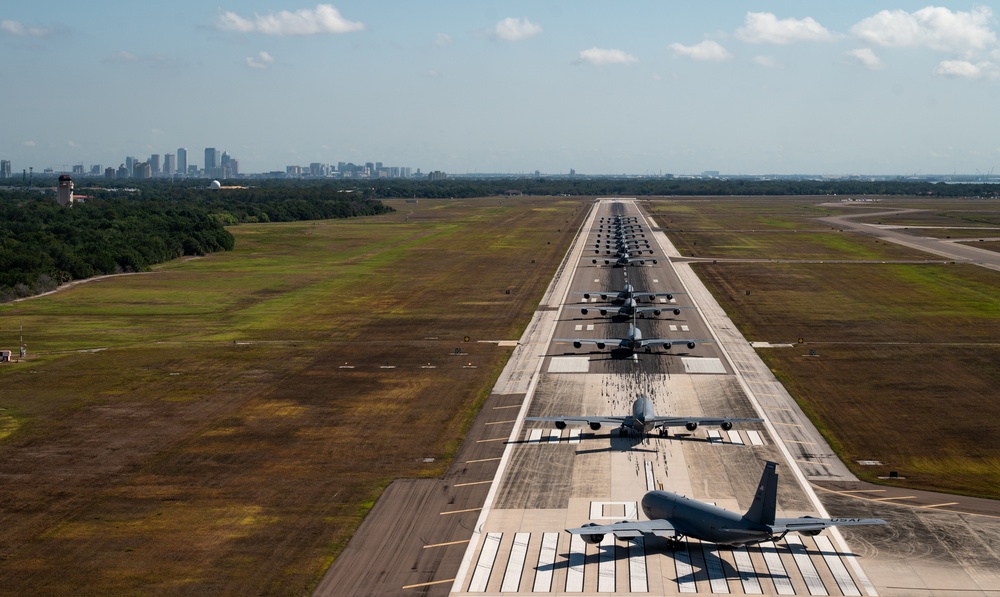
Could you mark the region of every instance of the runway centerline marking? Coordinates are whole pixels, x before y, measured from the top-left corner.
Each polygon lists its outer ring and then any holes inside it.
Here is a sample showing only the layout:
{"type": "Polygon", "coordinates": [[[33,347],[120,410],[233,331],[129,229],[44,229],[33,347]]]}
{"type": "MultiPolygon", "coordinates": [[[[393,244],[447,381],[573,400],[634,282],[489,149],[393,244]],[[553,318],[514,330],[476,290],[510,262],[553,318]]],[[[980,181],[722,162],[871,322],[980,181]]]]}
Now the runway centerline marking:
{"type": "Polygon", "coordinates": [[[440,512],[439,515],[446,515],[478,511],[482,510],[481,506],[476,508],[472,508],[454,511],[448,511],[440,512]]]}
{"type": "Polygon", "coordinates": [[[489,422],[485,423],[485,425],[494,425],[512,423],[517,421],[515,420],[505,420],[507,421],[489,422]]]}
{"type": "Polygon", "coordinates": [[[958,502],[948,502],[950,503],[945,503],[929,505],[919,506],[922,508],[934,508],[948,506],[957,505],[960,503],[958,502]]]}
{"type": "Polygon", "coordinates": [[[487,480],[485,481],[471,482],[456,484],[453,485],[453,487],[461,487],[474,485],[487,484],[492,483],[492,480],[487,480]]]}
{"type": "Polygon", "coordinates": [[[477,440],[476,444],[477,443],[483,443],[501,441],[506,441],[510,438],[506,437],[501,437],[499,438],[494,438],[481,440],[477,440]]]}
{"type": "Polygon", "coordinates": [[[898,496],[894,497],[890,496],[891,497],[871,498],[875,501],[903,500],[904,499],[916,499],[916,496],[898,496]]]}
{"type": "Polygon", "coordinates": [[[478,459],[466,461],[466,463],[473,463],[484,462],[501,460],[502,457],[493,457],[495,458],[490,458],[478,459]]]}
{"type": "Polygon", "coordinates": [[[454,578],[451,579],[434,581],[422,583],[408,585],[401,587],[404,589],[416,588],[434,585],[447,583],[454,582],[454,578]]]}

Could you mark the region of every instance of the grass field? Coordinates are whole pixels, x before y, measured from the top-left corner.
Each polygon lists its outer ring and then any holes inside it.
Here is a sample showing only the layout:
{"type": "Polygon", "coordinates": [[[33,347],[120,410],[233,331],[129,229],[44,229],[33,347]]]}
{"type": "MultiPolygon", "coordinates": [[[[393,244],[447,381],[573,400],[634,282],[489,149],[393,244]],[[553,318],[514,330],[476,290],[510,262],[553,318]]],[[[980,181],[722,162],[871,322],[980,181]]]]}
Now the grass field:
{"type": "Polygon", "coordinates": [[[0,347],[16,348],[18,324],[23,324],[30,360],[0,367],[0,594],[304,594],[318,581],[386,484],[396,477],[439,476],[511,350],[482,340],[518,339],[586,212],[590,200],[539,198],[390,202],[399,212],[369,219],[236,226],[237,248],[232,252],[166,264],[152,273],[106,278],[50,295],[0,307],[0,347]]]}
{"type": "MultiPolygon", "coordinates": [[[[724,261],[696,264],[695,269],[748,340],[778,343],[804,339],[806,344],[787,349],[760,349],[759,353],[851,468],[864,480],[874,481],[894,469],[907,478],[898,484],[1000,499],[1000,401],[995,400],[1000,374],[1000,273],[972,266],[901,262],[940,259],[860,234],[823,227],[814,217],[839,213],[834,208],[819,205],[825,198],[798,198],[682,198],[650,202],[656,219],[682,253],[706,257],[778,260],[774,263],[724,261]],[[879,460],[883,466],[859,466],[857,460],[879,460]],[[838,260],[834,263],[793,263],[803,259],[838,260]]],[[[1000,211],[997,202],[976,201],[975,225],[995,220],[1000,211]]],[[[872,209],[927,208],[926,200],[883,200],[872,209]]],[[[933,212],[920,223],[939,220],[933,212]]],[[[934,203],[939,212],[948,206],[934,203]]]]}

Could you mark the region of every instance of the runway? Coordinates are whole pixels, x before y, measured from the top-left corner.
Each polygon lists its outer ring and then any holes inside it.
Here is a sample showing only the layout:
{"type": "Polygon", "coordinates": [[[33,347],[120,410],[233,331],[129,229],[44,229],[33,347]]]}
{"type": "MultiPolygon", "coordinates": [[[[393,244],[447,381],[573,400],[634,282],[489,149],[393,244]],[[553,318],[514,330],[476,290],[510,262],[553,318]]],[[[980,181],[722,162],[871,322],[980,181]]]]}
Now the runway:
{"type": "MultiPolygon", "coordinates": [[[[601,545],[587,545],[563,531],[587,522],[606,522],[642,518],[637,502],[649,489],[665,489],[740,512],[747,508],[765,460],[779,461],[779,516],[826,515],[795,466],[770,424],[749,424],[729,430],[702,428],[639,441],[607,429],[553,429],[538,423],[522,423],[525,416],[600,415],[625,414],[639,392],[651,397],[660,415],[761,417],[745,390],[747,386],[700,310],[701,289],[692,289],[665,257],[672,249],[662,234],[655,235],[633,201],[599,201],[589,222],[591,229],[572,247],[568,262],[576,268],[561,297],[557,291],[543,307],[555,307],[552,336],[540,340],[538,376],[514,425],[494,487],[480,515],[461,568],[452,587],[452,595],[642,593],[666,594],[713,593],[784,595],[873,595],[877,593],[857,559],[834,532],[812,537],[789,536],[779,543],[732,550],[688,539],[686,549],[670,551],[662,540],[617,542],[609,535],[601,545]],[[579,312],[581,291],[620,289],[627,280],[638,290],[675,293],[671,304],[698,308],[636,321],[645,337],[700,339],[693,350],[675,343],[670,349],[621,357],[603,351],[547,342],[553,338],[615,338],[627,333],[628,323],[579,312]],[[621,268],[592,263],[590,245],[601,217],[609,217],[613,209],[638,218],[652,241],[658,263],[621,268]]],[[[817,461],[806,460],[810,466],[830,475],[817,461]]]]}
{"type": "Polygon", "coordinates": [[[658,264],[627,268],[629,280],[638,290],[675,292],[673,304],[698,308],[636,321],[645,336],[715,340],[617,359],[603,351],[552,342],[554,338],[615,337],[624,333],[629,323],[581,313],[582,291],[620,289],[626,277],[623,269],[592,264],[593,226],[618,202],[627,213],[643,216],[633,199],[599,200],[552,282],[445,478],[394,481],[324,578],[314,595],[589,595],[613,593],[807,595],[923,595],[1000,596],[1000,510],[995,502],[861,484],[844,466],[691,270],[690,264],[661,258],[678,256],[663,232],[652,231],[658,264]],[[636,505],[648,488],[665,489],[740,512],[748,507],[765,459],[779,462],[778,516],[884,517],[889,525],[827,531],[813,538],[791,534],[780,542],[733,550],[689,539],[684,550],[671,551],[659,540],[580,545],[564,530],[590,522],[610,522],[643,516],[636,505]],[[637,442],[606,427],[558,429],[524,421],[525,416],[624,415],[637,391],[651,396],[659,415],[762,417],[767,421],[724,430],[703,427],[637,442]]]}

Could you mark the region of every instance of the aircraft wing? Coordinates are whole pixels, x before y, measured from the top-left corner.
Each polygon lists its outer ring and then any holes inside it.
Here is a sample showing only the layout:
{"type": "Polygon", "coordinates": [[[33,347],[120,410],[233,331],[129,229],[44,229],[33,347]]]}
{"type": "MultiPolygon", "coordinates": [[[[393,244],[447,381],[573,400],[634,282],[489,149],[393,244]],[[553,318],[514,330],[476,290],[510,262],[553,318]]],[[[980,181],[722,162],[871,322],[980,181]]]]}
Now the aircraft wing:
{"type": "Polygon", "coordinates": [[[696,344],[703,343],[714,343],[714,340],[708,339],[684,339],[662,338],[652,338],[650,339],[643,339],[642,342],[643,346],[661,346],[667,344],[679,346],[692,343],[696,344]]]}
{"type": "Polygon", "coordinates": [[[611,346],[619,346],[623,342],[621,338],[608,339],[582,338],[578,338],[574,339],[554,339],[555,343],[589,344],[611,346]]]}
{"type": "Polygon", "coordinates": [[[763,422],[765,419],[757,418],[740,418],[718,417],[692,417],[670,416],[657,416],[652,419],[653,424],[657,427],[665,427],[684,426],[690,423],[709,426],[718,426],[727,423],[752,423],[763,422]]]}
{"type": "Polygon", "coordinates": [[[649,534],[665,538],[674,537],[680,534],[668,520],[661,519],[642,521],[626,521],[605,525],[586,526],[565,530],[572,534],[592,534],[596,535],[607,534],[612,534],[617,538],[621,539],[638,537],[649,534]]]}
{"type": "Polygon", "coordinates": [[[771,527],[775,533],[788,532],[796,532],[817,533],[826,528],[834,526],[849,526],[864,525],[887,524],[885,520],[873,518],[815,518],[808,516],[796,518],[777,518],[771,527]]]}
{"type": "Polygon", "coordinates": [[[571,425],[589,425],[593,424],[606,425],[619,425],[625,422],[627,417],[623,416],[571,416],[567,417],[526,417],[525,421],[551,422],[558,423],[560,422],[571,425]]]}

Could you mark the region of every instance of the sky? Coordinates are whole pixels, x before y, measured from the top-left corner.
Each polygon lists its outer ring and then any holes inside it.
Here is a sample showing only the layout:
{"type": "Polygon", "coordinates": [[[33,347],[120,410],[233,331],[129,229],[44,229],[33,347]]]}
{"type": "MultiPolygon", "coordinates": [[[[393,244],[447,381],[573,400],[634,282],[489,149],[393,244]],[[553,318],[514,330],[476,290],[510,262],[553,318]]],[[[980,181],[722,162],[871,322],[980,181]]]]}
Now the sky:
{"type": "Polygon", "coordinates": [[[204,147],[214,147],[239,159],[241,172],[263,172],[312,163],[373,162],[460,174],[478,172],[679,175],[715,170],[728,174],[922,175],[1000,171],[1000,42],[995,8],[979,3],[764,1],[653,2],[533,1],[342,1],[330,4],[290,0],[221,1],[216,5],[188,0],[163,2],[3,0],[0,17],[0,159],[10,159],[14,171],[98,164],[116,167],[129,155],[142,159],[187,147],[189,163],[203,165],[204,147]]]}

